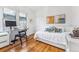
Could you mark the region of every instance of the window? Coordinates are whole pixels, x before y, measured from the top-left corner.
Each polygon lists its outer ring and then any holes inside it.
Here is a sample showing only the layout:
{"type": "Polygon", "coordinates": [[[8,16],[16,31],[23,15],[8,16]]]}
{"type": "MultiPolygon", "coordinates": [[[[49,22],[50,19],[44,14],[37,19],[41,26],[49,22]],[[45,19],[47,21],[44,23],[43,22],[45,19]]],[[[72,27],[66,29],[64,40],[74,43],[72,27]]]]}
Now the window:
{"type": "Polygon", "coordinates": [[[6,22],[6,20],[11,21],[16,21],[16,12],[10,9],[4,8],[3,16],[5,20],[6,22]]]}
{"type": "Polygon", "coordinates": [[[5,21],[15,21],[16,23],[16,12],[13,10],[6,8],[4,8],[3,13],[4,25],[4,31],[9,31],[10,29],[10,27],[6,27],[5,21]]]}
{"type": "Polygon", "coordinates": [[[19,14],[19,23],[21,28],[26,28],[27,24],[26,22],[27,22],[26,14],[20,13],[19,14]]]}

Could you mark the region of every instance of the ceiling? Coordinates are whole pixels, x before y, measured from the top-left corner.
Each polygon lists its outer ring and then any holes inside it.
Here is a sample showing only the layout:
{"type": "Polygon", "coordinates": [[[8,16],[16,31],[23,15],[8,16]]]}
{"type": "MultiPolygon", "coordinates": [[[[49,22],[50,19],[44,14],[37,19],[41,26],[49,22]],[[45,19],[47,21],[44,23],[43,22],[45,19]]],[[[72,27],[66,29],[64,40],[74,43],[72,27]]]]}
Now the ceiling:
{"type": "MultiPolygon", "coordinates": [[[[13,10],[18,10],[18,11],[21,11],[25,13],[25,12],[27,13],[26,11],[28,10],[30,10],[35,13],[37,12],[39,12],[40,9],[42,11],[44,8],[47,8],[48,6],[2,6],[2,8],[9,8],[13,10]]],[[[54,7],[54,6],[49,6],[49,8],[48,9],[50,9],[51,7],[54,7]]],[[[58,6],[58,7],[62,7],[62,6],[58,6]]],[[[57,7],[56,5],[55,7],[57,7]]],[[[1,6],[0,6],[1,7],[1,6]]]]}
{"type": "Polygon", "coordinates": [[[45,7],[39,6],[2,6],[2,8],[9,8],[14,10],[18,10],[21,11],[26,12],[26,10],[30,10],[34,12],[36,12],[41,9],[45,7]]]}

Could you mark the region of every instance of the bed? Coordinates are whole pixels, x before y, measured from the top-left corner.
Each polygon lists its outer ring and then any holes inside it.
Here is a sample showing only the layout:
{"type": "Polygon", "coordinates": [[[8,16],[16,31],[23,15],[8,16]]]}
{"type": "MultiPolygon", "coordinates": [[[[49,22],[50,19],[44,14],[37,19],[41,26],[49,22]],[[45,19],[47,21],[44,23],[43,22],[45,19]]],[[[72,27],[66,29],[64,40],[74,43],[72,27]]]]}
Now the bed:
{"type": "Polygon", "coordinates": [[[59,48],[66,49],[67,47],[67,41],[66,36],[67,32],[57,33],[44,31],[39,31],[35,33],[34,39],[38,40],[43,42],[54,46],[59,48]]]}

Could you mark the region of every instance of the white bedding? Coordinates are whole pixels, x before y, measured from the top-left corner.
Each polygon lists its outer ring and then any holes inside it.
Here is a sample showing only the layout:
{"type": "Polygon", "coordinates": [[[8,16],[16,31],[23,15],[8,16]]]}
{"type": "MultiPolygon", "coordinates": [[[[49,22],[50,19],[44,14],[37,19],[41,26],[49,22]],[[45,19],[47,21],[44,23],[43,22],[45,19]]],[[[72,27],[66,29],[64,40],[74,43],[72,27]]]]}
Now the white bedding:
{"type": "MultiPolygon", "coordinates": [[[[40,31],[36,32],[36,33],[34,37],[35,38],[39,38],[46,41],[50,41],[49,42],[61,45],[65,45],[64,46],[67,44],[66,39],[66,33],[65,32],[61,33],[56,33],[43,31],[40,31]]],[[[59,48],[61,48],[60,46],[59,48]]]]}

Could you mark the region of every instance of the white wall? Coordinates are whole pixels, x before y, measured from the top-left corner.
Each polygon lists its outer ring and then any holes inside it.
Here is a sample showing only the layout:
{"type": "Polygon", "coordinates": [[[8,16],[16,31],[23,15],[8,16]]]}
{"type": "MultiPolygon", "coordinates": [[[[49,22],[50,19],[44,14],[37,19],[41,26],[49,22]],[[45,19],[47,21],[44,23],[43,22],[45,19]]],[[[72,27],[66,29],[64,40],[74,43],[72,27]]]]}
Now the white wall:
{"type": "Polygon", "coordinates": [[[27,22],[27,27],[29,28],[27,34],[28,32],[28,35],[35,33],[35,27],[34,29],[35,25],[35,13],[31,11],[28,11],[27,17],[28,15],[27,22]],[[31,22],[29,21],[32,20],[31,22]]]}
{"type": "Polygon", "coordinates": [[[72,25],[75,26],[79,26],[79,6],[73,6],[72,9],[72,25]]]}
{"type": "Polygon", "coordinates": [[[66,16],[66,23],[67,25],[71,25],[72,21],[72,14],[71,16],[72,12],[71,14],[72,10],[71,12],[71,7],[68,7],[64,6],[66,7],[62,6],[64,7],[59,6],[61,7],[57,6],[55,7],[53,6],[51,7],[41,7],[38,11],[36,15],[36,31],[40,30],[47,25],[46,22],[46,16],[53,16],[63,14],[67,15],[66,16]]]}

